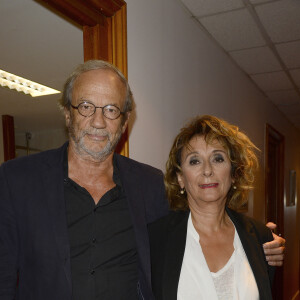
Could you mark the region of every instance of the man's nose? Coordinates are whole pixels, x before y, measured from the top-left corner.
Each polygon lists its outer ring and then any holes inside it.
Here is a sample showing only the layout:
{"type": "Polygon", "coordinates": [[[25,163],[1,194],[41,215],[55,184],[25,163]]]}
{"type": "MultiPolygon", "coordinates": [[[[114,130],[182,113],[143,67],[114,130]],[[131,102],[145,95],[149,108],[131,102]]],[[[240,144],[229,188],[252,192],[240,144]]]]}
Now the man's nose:
{"type": "Polygon", "coordinates": [[[101,108],[96,108],[95,112],[91,117],[91,125],[95,128],[105,128],[106,126],[106,119],[103,113],[103,109],[101,108]]]}

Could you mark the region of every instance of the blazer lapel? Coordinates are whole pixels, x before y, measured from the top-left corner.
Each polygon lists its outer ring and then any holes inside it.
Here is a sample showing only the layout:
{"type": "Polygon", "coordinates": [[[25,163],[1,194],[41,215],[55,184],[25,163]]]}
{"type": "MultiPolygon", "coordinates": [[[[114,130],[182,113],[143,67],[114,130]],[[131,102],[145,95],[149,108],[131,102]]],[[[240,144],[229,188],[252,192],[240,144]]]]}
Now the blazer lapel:
{"type": "Polygon", "coordinates": [[[64,196],[64,188],[63,181],[64,183],[63,172],[63,163],[62,158],[64,146],[58,154],[55,160],[46,162],[45,169],[43,179],[42,177],[43,185],[44,195],[46,199],[46,204],[48,205],[48,209],[58,250],[61,261],[63,265],[66,277],[70,291],[70,296],[72,291],[71,282],[70,250],[68,234],[66,215],[65,203],[64,196]]]}
{"type": "Polygon", "coordinates": [[[139,264],[142,269],[142,271],[145,275],[149,286],[151,286],[151,277],[150,254],[150,250],[147,226],[147,219],[145,213],[144,198],[145,196],[143,190],[143,182],[141,182],[140,177],[134,168],[132,168],[131,164],[117,156],[118,161],[118,165],[120,172],[120,176],[127,200],[132,221],[136,239],[136,242],[139,260],[139,264]]]}
{"type": "Polygon", "coordinates": [[[187,223],[189,215],[189,211],[182,212],[175,212],[169,223],[169,230],[168,239],[166,243],[166,249],[165,264],[163,270],[164,270],[162,287],[163,285],[163,299],[170,300],[177,300],[177,292],[181,269],[185,250],[187,230],[187,223]]]}
{"type": "Polygon", "coordinates": [[[267,292],[269,287],[264,286],[262,283],[265,282],[269,283],[269,278],[266,267],[266,263],[264,259],[265,255],[262,249],[262,245],[260,245],[254,228],[251,223],[241,219],[237,214],[228,209],[227,208],[227,212],[233,222],[235,226],[247,257],[256,281],[260,296],[260,299],[271,299],[272,296],[267,292]]]}

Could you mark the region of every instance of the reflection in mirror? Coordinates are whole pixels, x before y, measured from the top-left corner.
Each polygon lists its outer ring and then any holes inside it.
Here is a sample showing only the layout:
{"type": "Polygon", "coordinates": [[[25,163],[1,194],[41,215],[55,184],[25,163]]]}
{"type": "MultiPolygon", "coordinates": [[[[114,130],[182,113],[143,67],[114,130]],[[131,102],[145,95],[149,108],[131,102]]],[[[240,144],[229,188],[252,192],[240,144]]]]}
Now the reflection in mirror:
{"type": "MultiPolygon", "coordinates": [[[[76,65],[83,62],[83,48],[82,29],[71,23],[34,1],[14,0],[1,0],[1,7],[0,14],[1,22],[6,25],[0,28],[0,39],[5,42],[5,47],[0,46],[0,68],[9,72],[61,91],[65,80],[76,65]]],[[[33,98],[29,96],[7,88],[0,87],[0,114],[14,116],[16,155],[20,156],[61,146],[67,138],[64,119],[57,103],[62,94],[51,95],[33,98]]],[[[0,163],[3,163],[3,141],[1,123],[0,128],[0,163]]]]}
{"type": "Polygon", "coordinates": [[[21,132],[15,133],[15,139],[16,157],[26,156],[27,155],[37,153],[48,149],[57,148],[61,146],[67,139],[67,135],[66,131],[61,129],[55,130],[50,130],[38,132],[38,131],[32,133],[30,132],[21,132]]]}

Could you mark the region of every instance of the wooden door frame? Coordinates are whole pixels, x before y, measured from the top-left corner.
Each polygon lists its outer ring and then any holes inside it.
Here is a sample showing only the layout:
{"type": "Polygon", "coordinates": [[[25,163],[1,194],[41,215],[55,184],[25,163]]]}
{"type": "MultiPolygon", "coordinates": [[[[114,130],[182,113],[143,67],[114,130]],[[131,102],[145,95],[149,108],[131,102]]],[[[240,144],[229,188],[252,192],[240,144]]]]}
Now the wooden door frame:
{"type": "MultiPolygon", "coordinates": [[[[268,212],[269,189],[268,188],[268,173],[269,163],[268,158],[270,141],[269,140],[271,137],[276,143],[276,148],[278,145],[278,156],[279,154],[278,163],[278,182],[275,183],[279,185],[273,188],[277,189],[279,199],[276,199],[276,205],[278,209],[277,214],[277,220],[268,220],[269,221],[276,221],[277,225],[280,230],[275,233],[284,235],[284,146],[285,140],[283,135],[270,125],[266,123],[266,140],[265,163],[265,218],[267,221],[268,212]]],[[[273,285],[272,292],[276,297],[276,299],[283,299],[283,293],[284,295],[283,286],[284,276],[282,268],[277,268],[274,280],[275,284],[273,285]]]]}
{"type": "MultiPolygon", "coordinates": [[[[39,0],[35,0],[47,7],[53,9],[83,28],[83,33],[84,62],[91,59],[100,59],[108,61],[113,64],[128,78],[127,67],[127,6],[125,0],[39,0]]],[[[129,156],[128,130],[122,136],[121,142],[118,146],[118,152],[125,156],[129,156]]]]}
{"type": "Polygon", "coordinates": [[[279,184],[278,189],[280,197],[282,200],[279,204],[280,215],[279,219],[280,221],[278,225],[280,226],[282,236],[284,233],[284,140],[285,142],[284,136],[273,127],[269,124],[266,124],[266,141],[265,148],[266,146],[265,157],[265,212],[265,219],[267,222],[267,215],[268,211],[267,210],[268,204],[267,202],[269,198],[267,186],[268,182],[268,167],[269,137],[271,136],[275,138],[279,143],[279,154],[282,158],[279,162],[279,184]]]}
{"type": "Polygon", "coordinates": [[[2,115],[2,119],[3,139],[4,161],[7,161],[15,158],[16,156],[15,141],[14,122],[14,117],[9,115],[2,115]]]}

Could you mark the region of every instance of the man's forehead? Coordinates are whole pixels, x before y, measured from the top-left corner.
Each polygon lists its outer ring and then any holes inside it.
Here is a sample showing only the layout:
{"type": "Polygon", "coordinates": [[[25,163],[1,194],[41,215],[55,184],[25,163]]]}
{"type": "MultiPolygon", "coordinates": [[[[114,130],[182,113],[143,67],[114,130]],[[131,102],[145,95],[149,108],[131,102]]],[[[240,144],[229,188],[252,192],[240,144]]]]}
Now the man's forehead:
{"type": "Polygon", "coordinates": [[[107,103],[105,104],[116,104],[119,106],[123,106],[126,96],[126,87],[119,77],[115,72],[108,69],[98,69],[96,70],[91,70],[83,73],[75,80],[72,92],[73,101],[80,101],[84,100],[93,102],[94,104],[95,99],[101,100],[106,99],[107,103]]]}
{"type": "Polygon", "coordinates": [[[119,92],[125,92],[126,88],[126,86],[122,80],[120,78],[115,72],[108,69],[99,69],[95,70],[91,70],[83,73],[78,76],[75,81],[73,86],[74,90],[83,89],[96,89],[101,87],[103,88],[112,89],[119,92]]]}
{"type": "Polygon", "coordinates": [[[109,69],[98,69],[94,70],[91,70],[84,72],[77,77],[75,81],[75,83],[79,81],[79,82],[87,78],[97,80],[109,80],[118,82],[123,83],[118,75],[113,71],[109,69]]]}

